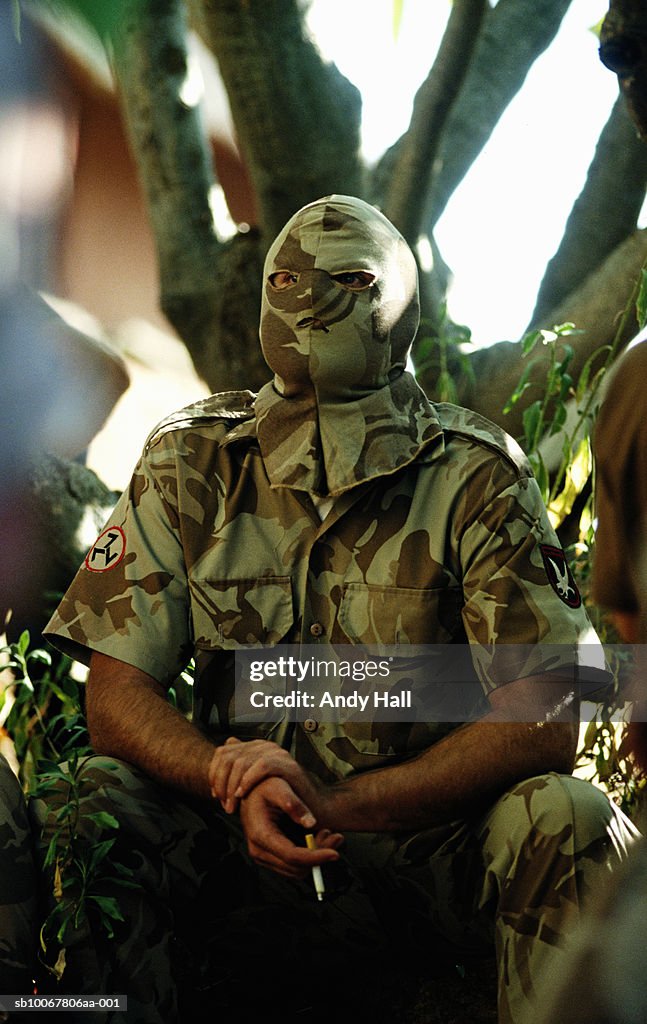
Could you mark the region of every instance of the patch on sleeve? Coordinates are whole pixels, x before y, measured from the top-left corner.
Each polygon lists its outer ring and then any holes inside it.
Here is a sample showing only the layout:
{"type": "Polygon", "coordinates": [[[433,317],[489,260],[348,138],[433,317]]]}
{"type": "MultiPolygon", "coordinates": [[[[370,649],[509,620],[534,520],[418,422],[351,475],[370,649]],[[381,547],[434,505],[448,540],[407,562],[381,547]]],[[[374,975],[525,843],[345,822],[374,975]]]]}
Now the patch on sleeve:
{"type": "Polygon", "coordinates": [[[110,526],[101,533],[85,559],[85,567],[92,572],[105,572],[117,566],[123,558],[126,550],[126,540],[124,532],[119,526],[110,526]]]}
{"type": "Polygon", "coordinates": [[[573,608],[581,607],[582,599],[566,559],[564,551],[560,548],[547,545],[540,545],[541,552],[549,582],[558,596],[564,603],[573,608]]]}

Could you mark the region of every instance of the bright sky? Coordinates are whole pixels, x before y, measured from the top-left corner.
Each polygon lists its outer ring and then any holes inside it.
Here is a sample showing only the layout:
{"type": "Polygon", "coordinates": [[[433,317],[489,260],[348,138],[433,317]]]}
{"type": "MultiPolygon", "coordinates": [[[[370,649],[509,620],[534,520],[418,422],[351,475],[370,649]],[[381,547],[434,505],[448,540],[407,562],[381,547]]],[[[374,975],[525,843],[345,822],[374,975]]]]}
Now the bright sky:
{"type": "MultiPolygon", "coordinates": [[[[529,319],[545,265],[559,244],[566,218],[582,187],[598,136],[617,95],[617,78],[601,65],[597,53],[598,41],[590,29],[608,10],[607,0],[573,0],[556,40],[532,68],[523,87],[502,118],[488,144],[457,191],[437,227],[436,237],[444,259],[454,271],[454,281],[449,301],[450,316],[472,328],[474,342],[480,345],[520,337],[529,319]]],[[[407,127],[415,91],[429,70],[443,31],[449,8],[448,0],[404,0],[404,12],[397,40],[392,31],[393,0],[372,0],[370,6],[363,0],[312,0],[310,25],[321,49],[363,93],[363,147],[368,160],[375,160],[407,127]]]]}

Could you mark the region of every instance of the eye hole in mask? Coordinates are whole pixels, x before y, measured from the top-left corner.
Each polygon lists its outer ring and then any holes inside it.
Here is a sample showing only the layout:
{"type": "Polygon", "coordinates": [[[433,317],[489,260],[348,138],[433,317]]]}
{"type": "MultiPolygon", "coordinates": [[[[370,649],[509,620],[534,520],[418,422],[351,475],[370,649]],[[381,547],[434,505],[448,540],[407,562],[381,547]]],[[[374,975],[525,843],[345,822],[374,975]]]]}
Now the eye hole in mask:
{"type": "MultiPolygon", "coordinates": [[[[375,275],[363,270],[347,271],[329,275],[331,279],[347,290],[354,291],[362,291],[368,289],[375,280],[375,275]]],[[[280,270],[271,274],[268,279],[270,286],[277,291],[281,291],[291,287],[298,283],[299,274],[286,270],[280,270]]]]}

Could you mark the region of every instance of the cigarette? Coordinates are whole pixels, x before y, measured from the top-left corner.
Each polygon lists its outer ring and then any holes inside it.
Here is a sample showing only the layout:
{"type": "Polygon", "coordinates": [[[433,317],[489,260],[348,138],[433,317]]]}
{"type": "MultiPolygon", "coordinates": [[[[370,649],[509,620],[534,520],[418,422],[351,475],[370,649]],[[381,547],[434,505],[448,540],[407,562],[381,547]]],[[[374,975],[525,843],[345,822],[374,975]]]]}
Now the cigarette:
{"type": "MultiPolygon", "coordinates": [[[[321,867],[318,865],[314,865],[311,870],[313,882],[318,901],[322,901],[325,889],[321,867]]],[[[313,833],[306,833],[305,838],[307,848],[311,850],[317,849],[315,839],[313,833]]]]}

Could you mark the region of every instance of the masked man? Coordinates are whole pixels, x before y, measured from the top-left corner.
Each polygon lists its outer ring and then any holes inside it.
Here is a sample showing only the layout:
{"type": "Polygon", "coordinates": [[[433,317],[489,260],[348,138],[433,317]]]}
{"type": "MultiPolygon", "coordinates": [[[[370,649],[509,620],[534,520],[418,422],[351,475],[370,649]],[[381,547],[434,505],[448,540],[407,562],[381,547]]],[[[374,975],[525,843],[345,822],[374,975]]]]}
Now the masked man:
{"type": "MultiPolygon", "coordinates": [[[[386,936],[403,947],[409,934],[419,950],[498,950],[500,1021],[524,1021],[533,1000],[533,978],[551,971],[586,894],[630,830],[599,791],[570,776],[576,740],[575,723],[555,720],[577,685],[577,647],[590,630],[577,590],[522,453],[497,427],[462,409],[430,405],[405,366],[418,321],[417,273],[411,250],[383,215],[358,199],[334,195],[303,208],[288,222],[267,255],[260,332],[262,349],[275,377],[258,394],[226,392],[173,415],[154,431],[127,490],[48,627],[52,642],[91,666],[87,697],[90,732],[98,758],[87,766],[85,804],[91,811],[108,807],[121,823],[115,851],[135,867],[140,887],[119,898],[126,923],[103,953],[95,928],[67,956],[83,964],[84,984],[130,995],[129,1020],[171,1023],[178,1013],[173,977],[183,966],[173,949],[201,920],[237,916],[248,897],[303,917],[302,942],[375,944],[386,936]],[[435,721],[402,723],[282,719],[256,725],[235,714],[234,653],[250,645],[300,644],[314,654],[322,641],[334,644],[468,644],[487,705],[484,718],[463,726],[435,721]],[[194,712],[190,723],[167,700],[166,691],[193,655],[195,659],[194,712]],[[308,873],[314,865],[341,881],[318,906],[308,873]],[[316,833],[317,850],[303,845],[303,829],[316,833]]],[[[278,909],[263,933],[270,946],[282,942],[278,909]]]]}

